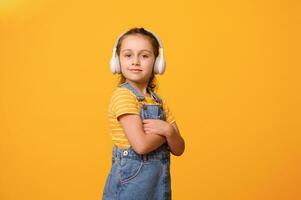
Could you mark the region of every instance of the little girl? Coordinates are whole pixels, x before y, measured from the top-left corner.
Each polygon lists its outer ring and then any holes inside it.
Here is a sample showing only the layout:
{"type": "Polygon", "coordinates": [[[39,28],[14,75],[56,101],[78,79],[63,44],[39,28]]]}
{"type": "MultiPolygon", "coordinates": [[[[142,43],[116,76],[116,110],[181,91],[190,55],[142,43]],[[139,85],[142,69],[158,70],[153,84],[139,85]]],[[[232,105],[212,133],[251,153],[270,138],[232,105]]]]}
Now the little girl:
{"type": "Polygon", "coordinates": [[[110,66],[112,73],[116,73],[121,75],[121,79],[119,84],[112,94],[109,109],[109,123],[114,146],[112,150],[112,162],[111,169],[106,181],[103,193],[103,200],[167,200],[171,199],[170,156],[170,152],[176,156],[180,156],[184,152],[185,144],[176,124],[175,119],[165,101],[158,96],[155,92],[156,86],[154,82],[155,78],[155,74],[163,74],[165,70],[165,62],[163,52],[163,47],[159,37],[152,32],[143,28],[132,28],[118,37],[113,50],[113,55],[110,62],[110,66]]]}

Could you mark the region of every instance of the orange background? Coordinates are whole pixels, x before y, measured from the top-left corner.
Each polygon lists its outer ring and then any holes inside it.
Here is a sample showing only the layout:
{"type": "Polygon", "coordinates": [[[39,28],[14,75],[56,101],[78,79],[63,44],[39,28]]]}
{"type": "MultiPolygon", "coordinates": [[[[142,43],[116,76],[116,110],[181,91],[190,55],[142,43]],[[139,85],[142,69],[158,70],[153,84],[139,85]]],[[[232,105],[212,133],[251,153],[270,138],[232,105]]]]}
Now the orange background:
{"type": "Polygon", "coordinates": [[[117,83],[117,77],[110,73],[108,64],[116,37],[123,31],[135,26],[148,28],[159,35],[164,45],[167,64],[166,74],[159,76],[159,91],[168,102],[176,118],[181,132],[186,141],[186,150],[182,157],[172,157],[172,187],[174,200],[198,199],[209,200],[301,200],[301,175],[300,80],[300,26],[300,2],[292,0],[268,1],[200,1],[196,0],[176,1],[69,1],[1,0],[0,5],[0,177],[0,200],[67,200],[101,199],[102,189],[110,166],[112,145],[107,122],[107,108],[110,96],[117,83]]]}

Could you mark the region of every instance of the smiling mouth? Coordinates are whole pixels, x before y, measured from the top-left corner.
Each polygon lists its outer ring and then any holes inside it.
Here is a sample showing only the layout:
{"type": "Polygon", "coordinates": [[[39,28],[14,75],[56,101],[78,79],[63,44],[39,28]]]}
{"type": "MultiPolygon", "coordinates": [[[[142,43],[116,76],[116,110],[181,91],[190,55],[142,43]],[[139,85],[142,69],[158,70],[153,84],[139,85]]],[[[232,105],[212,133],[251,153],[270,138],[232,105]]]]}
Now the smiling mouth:
{"type": "Polygon", "coordinates": [[[135,72],[139,72],[143,70],[139,69],[130,69],[130,71],[135,72]]]}

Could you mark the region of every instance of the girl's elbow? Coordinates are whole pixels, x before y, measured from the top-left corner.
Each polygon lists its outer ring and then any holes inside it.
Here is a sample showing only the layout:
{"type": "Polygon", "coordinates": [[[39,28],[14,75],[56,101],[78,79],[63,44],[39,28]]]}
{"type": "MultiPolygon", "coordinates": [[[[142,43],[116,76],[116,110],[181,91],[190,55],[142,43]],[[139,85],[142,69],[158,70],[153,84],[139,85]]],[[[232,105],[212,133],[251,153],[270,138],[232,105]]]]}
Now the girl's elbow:
{"type": "Polygon", "coordinates": [[[141,148],[139,148],[135,150],[136,153],[141,154],[141,155],[146,153],[145,149],[141,148]]]}
{"type": "Polygon", "coordinates": [[[136,145],[132,146],[132,147],[137,154],[144,154],[148,153],[147,150],[144,145],[136,145]]]}
{"type": "Polygon", "coordinates": [[[185,149],[185,144],[182,148],[176,151],[171,151],[171,153],[175,156],[180,156],[184,153],[185,149]]]}
{"type": "Polygon", "coordinates": [[[185,151],[180,151],[178,152],[173,152],[171,153],[175,156],[181,156],[184,152],[185,151]]]}
{"type": "Polygon", "coordinates": [[[136,146],[136,148],[132,148],[136,151],[135,152],[142,155],[143,154],[147,154],[151,152],[152,150],[152,149],[145,145],[139,145],[141,146],[136,146]]]}

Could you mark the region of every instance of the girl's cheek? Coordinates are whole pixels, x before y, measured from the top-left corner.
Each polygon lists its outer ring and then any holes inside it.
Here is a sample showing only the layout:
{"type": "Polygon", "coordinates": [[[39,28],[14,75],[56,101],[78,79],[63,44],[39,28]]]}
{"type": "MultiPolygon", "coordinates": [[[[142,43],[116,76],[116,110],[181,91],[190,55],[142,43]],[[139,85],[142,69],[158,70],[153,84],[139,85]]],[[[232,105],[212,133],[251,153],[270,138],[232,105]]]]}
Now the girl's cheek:
{"type": "Polygon", "coordinates": [[[124,59],[121,59],[120,62],[121,64],[126,65],[130,62],[129,61],[124,59]]]}
{"type": "Polygon", "coordinates": [[[144,60],[143,62],[148,65],[150,65],[154,62],[152,60],[148,59],[149,60],[144,60]]]}

